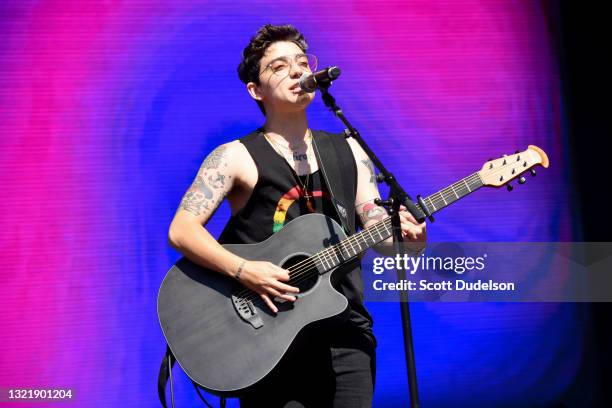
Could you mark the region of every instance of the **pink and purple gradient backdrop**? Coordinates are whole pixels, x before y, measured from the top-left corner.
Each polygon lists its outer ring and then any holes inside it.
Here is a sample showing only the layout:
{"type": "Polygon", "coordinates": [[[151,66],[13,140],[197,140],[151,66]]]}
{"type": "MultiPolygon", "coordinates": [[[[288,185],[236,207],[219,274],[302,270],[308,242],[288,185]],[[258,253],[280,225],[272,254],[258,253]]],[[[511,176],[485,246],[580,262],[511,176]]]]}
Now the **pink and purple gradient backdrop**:
{"type": "MultiPolygon", "coordinates": [[[[167,246],[166,230],[180,199],[205,155],[218,144],[240,137],[263,122],[260,114],[237,78],[236,66],[249,37],[264,23],[293,23],[304,32],[321,65],[339,65],[344,73],[331,89],[347,115],[412,194],[429,194],[479,168],[485,160],[535,144],[547,151],[553,166],[512,194],[494,190],[480,192],[442,212],[429,228],[430,240],[547,241],[571,240],[568,182],[559,78],[547,18],[538,1],[289,2],[145,1],[4,1],[0,7],[2,63],[0,67],[0,159],[2,251],[5,267],[0,295],[3,352],[0,387],[57,386],[74,388],[77,406],[155,406],[157,367],[165,347],[157,321],[155,305],[157,289],[166,270],[179,255],[167,246]]],[[[583,321],[579,306],[554,304],[416,304],[412,306],[416,355],[422,400],[429,406],[541,403],[552,400],[568,387],[576,372],[580,354],[583,321]]],[[[398,305],[370,304],[379,341],[376,406],[390,406],[407,399],[398,305]]],[[[318,100],[309,109],[312,127],[340,131],[340,125],[318,100]]],[[[177,373],[177,402],[194,405],[196,396],[183,375],[177,373]]],[[[208,227],[218,233],[229,211],[224,206],[208,227]]]]}

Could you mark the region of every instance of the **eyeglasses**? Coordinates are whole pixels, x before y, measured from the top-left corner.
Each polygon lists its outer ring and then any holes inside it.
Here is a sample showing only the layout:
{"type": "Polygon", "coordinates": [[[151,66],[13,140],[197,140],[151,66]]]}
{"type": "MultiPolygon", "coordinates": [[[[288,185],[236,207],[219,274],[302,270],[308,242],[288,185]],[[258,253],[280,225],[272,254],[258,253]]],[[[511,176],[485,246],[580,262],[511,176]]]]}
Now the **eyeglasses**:
{"type": "Polygon", "coordinates": [[[266,70],[270,69],[273,74],[277,76],[286,76],[289,74],[292,63],[293,64],[303,71],[310,72],[316,70],[317,64],[317,56],[310,54],[297,54],[293,55],[282,56],[275,59],[268,64],[260,74],[263,74],[266,70]]]}

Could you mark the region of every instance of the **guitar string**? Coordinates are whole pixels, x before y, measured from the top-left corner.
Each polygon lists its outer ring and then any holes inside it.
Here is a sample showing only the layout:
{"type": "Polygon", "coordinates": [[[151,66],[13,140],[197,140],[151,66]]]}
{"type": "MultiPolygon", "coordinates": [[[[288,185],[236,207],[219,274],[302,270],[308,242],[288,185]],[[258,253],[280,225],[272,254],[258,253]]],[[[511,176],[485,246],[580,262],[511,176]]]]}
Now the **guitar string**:
{"type": "MultiPolygon", "coordinates": [[[[339,253],[342,257],[342,262],[347,262],[358,254],[364,251],[359,242],[362,237],[367,241],[366,233],[369,234],[373,242],[369,245],[366,241],[366,245],[371,246],[381,242],[388,238],[392,233],[389,229],[390,218],[387,218],[331,247],[327,248],[299,263],[287,268],[290,272],[291,278],[289,283],[297,284],[312,276],[311,272],[318,271],[316,267],[317,260],[322,266],[327,268],[326,272],[337,266],[334,260],[334,255],[336,260],[340,261],[339,253]],[[385,238],[380,232],[381,227],[384,228],[385,238]],[[349,244],[354,253],[352,256],[348,249],[349,244]],[[344,260],[343,251],[350,256],[344,260]],[[374,238],[372,232],[378,234],[379,238],[374,238]],[[356,251],[354,244],[358,247],[356,251]],[[295,269],[298,265],[299,269],[295,269]]],[[[249,294],[253,295],[242,299],[249,300],[260,298],[259,294],[249,289],[247,289],[239,294],[249,294]]]]}
{"type": "MultiPolygon", "coordinates": [[[[431,204],[433,199],[436,204],[442,203],[446,204],[445,200],[443,196],[451,192],[453,187],[453,186],[459,184],[463,181],[467,181],[470,180],[470,182],[474,181],[474,176],[479,176],[480,171],[476,172],[469,176],[436,193],[430,195],[428,198],[431,204]],[[438,196],[440,197],[433,197],[438,196]]],[[[513,164],[520,162],[520,160],[516,160],[497,168],[493,169],[488,169],[484,170],[491,175],[496,175],[502,172],[507,170],[513,164]]],[[[520,171],[515,175],[506,181],[507,182],[517,177],[530,168],[534,165],[525,166],[526,160],[524,160],[522,165],[526,168],[520,171]]],[[[485,183],[481,180],[480,180],[483,186],[485,183]]],[[[470,190],[471,192],[475,190],[470,190]]]]}
{"type": "MultiPolygon", "coordinates": [[[[344,250],[349,256],[348,260],[343,258],[343,261],[348,261],[356,256],[363,251],[360,246],[355,237],[362,233],[368,232],[369,233],[374,230],[378,235],[382,237],[379,230],[383,227],[385,234],[390,234],[387,224],[390,222],[390,218],[386,218],[358,234],[353,235],[347,239],[338,243],[331,247],[327,248],[292,266],[286,269],[290,271],[290,279],[289,283],[297,284],[303,282],[305,278],[310,278],[309,272],[318,271],[316,265],[317,259],[323,267],[323,258],[329,266],[334,264],[331,252],[337,252],[336,249],[340,248],[340,252],[344,250]],[[349,243],[352,251],[356,253],[350,256],[347,247],[349,243]],[[357,252],[352,244],[355,243],[359,249],[357,252]]],[[[243,300],[253,300],[252,293],[256,299],[261,296],[250,289],[245,289],[236,296],[243,297],[240,295],[249,295],[243,300]]],[[[387,235],[385,238],[381,238],[378,242],[381,242],[391,235],[387,235]]],[[[336,259],[340,259],[336,253],[336,259]]],[[[330,267],[326,272],[331,269],[330,267]]]]}
{"type": "MultiPolygon", "coordinates": [[[[317,259],[324,267],[324,260],[330,266],[333,262],[333,257],[332,253],[334,253],[336,259],[341,260],[338,256],[338,251],[342,256],[342,251],[349,254],[351,258],[360,252],[355,250],[354,244],[359,245],[357,241],[360,236],[356,237],[357,234],[349,238],[319,252],[296,264],[288,268],[292,279],[298,278],[302,272],[316,265],[317,259]],[[351,255],[348,251],[349,244],[355,255],[351,255]]],[[[388,229],[384,219],[362,232],[368,231],[371,236],[371,231],[376,231],[381,237],[380,230],[381,228],[388,229]]],[[[381,238],[380,241],[384,240],[386,238],[381,238]]]]}
{"type": "MultiPolygon", "coordinates": [[[[387,230],[387,226],[384,222],[388,218],[361,232],[364,234],[356,234],[333,246],[317,253],[298,263],[287,269],[290,273],[290,283],[295,285],[301,283],[306,279],[312,277],[312,272],[318,272],[316,265],[317,258],[322,266],[324,260],[328,265],[335,265],[326,270],[326,272],[336,266],[333,260],[333,254],[339,262],[338,251],[342,256],[342,251],[349,243],[352,249],[356,253],[347,259],[342,259],[343,262],[347,262],[358,254],[363,251],[358,241],[359,238],[367,232],[373,238],[371,233],[373,230],[380,235],[379,226],[384,226],[386,235],[390,233],[387,230]],[[355,251],[352,240],[358,247],[360,251],[355,251]]],[[[478,171],[471,175],[462,179],[446,188],[435,193],[424,199],[437,209],[441,209],[459,199],[481,187],[484,185],[478,171]],[[445,194],[450,194],[451,190],[456,197],[449,199],[450,203],[444,197],[445,194]],[[467,187],[468,192],[459,197],[456,190],[460,191],[467,187]],[[480,184],[471,189],[470,184],[478,179],[480,184]],[[466,184],[465,188],[462,184],[462,181],[466,184]],[[434,203],[440,204],[437,207],[434,203]]],[[[240,301],[252,301],[255,299],[261,299],[259,294],[249,289],[244,289],[238,296],[242,294],[251,294],[247,297],[243,297],[240,301]]],[[[506,165],[488,172],[491,174],[496,174],[505,169],[506,165]]],[[[378,241],[375,240],[370,246],[382,242],[385,238],[378,241]]]]}
{"type": "MultiPolygon", "coordinates": [[[[297,284],[312,276],[311,272],[315,271],[317,259],[323,267],[325,262],[330,270],[329,265],[337,266],[334,261],[334,256],[339,261],[338,251],[342,256],[342,246],[347,247],[350,243],[351,249],[356,253],[347,259],[341,259],[346,262],[356,256],[360,252],[364,252],[359,243],[359,238],[366,235],[366,231],[372,238],[372,231],[375,231],[380,236],[379,226],[385,227],[385,231],[388,235],[388,226],[382,222],[376,224],[369,228],[329,248],[327,248],[288,268],[290,272],[290,283],[297,284]],[[359,251],[354,251],[353,242],[358,246],[359,251]]],[[[250,289],[245,289],[237,295],[245,300],[250,300],[261,296],[250,289]],[[242,297],[248,294],[248,297],[242,297]]],[[[463,181],[471,183],[479,178],[477,172],[453,184],[459,184],[463,181]]],[[[450,191],[451,187],[449,187],[433,194],[424,200],[432,201],[432,197],[445,191],[450,191]]],[[[482,184],[473,189],[467,188],[468,192],[464,196],[482,186],[482,184]]],[[[377,241],[375,239],[373,245],[387,238],[384,238],[377,241]]],[[[435,207],[441,209],[441,205],[435,207]]],[[[436,202],[440,203],[439,198],[436,202]]],[[[465,189],[462,185],[460,188],[465,189]]],[[[461,191],[458,186],[457,190],[461,191]]],[[[447,201],[443,202],[448,205],[447,201]]]]}
{"type": "MultiPolygon", "coordinates": [[[[430,204],[433,204],[435,208],[442,208],[449,204],[448,203],[444,196],[449,194],[452,190],[454,195],[455,193],[452,187],[464,181],[474,182],[477,178],[481,184],[472,190],[468,189],[470,193],[485,185],[485,184],[479,176],[480,170],[467,177],[436,193],[432,194],[424,200],[429,200],[430,204]]],[[[490,175],[496,175],[508,169],[510,165],[521,161],[519,160],[502,166],[498,168],[484,170],[490,175]]],[[[507,182],[517,177],[528,170],[530,168],[534,165],[526,166],[523,164],[526,170],[522,170],[518,173],[506,181],[507,182]]],[[[451,196],[451,203],[460,198],[453,199],[451,196]]]]}
{"type": "MultiPolygon", "coordinates": [[[[347,261],[354,257],[359,253],[364,251],[359,243],[359,239],[367,232],[372,238],[372,230],[380,236],[379,227],[384,226],[386,234],[391,234],[387,231],[389,226],[385,224],[384,220],[361,232],[364,234],[356,234],[351,237],[304,260],[288,268],[290,272],[290,283],[297,284],[312,276],[311,272],[317,271],[316,266],[317,259],[324,267],[324,262],[328,264],[328,271],[330,265],[336,266],[333,259],[334,256],[339,261],[338,251],[342,256],[342,250],[344,250],[351,256],[347,259],[342,260],[347,261]],[[349,244],[355,255],[350,255],[347,250],[349,244]],[[353,244],[357,245],[360,251],[355,251],[353,244]]],[[[240,297],[250,295],[242,298],[245,300],[251,300],[254,298],[260,298],[259,294],[249,289],[245,289],[237,295],[240,297]]],[[[472,182],[479,173],[474,173],[464,179],[472,182]]],[[[377,241],[375,239],[373,245],[387,238],[383,238],[377,241]]],[[[441,205],[436,208],[440,209],[441,205]]],[[[467,189],[471,192],[475,190],[471,190],[467,189]]]]}
{"type": "MultiPolygon", "coordinates": [[[[435,208],[440,208],[444,207],[440,205],[435,205],[442,203],[446,204],[447,202],[443,197],[446,193],[446,191],[450,191],[454,185],[459,184],[465,181],[466,183],[471,183],[475,181],[480,179],[478,176],[478,172],[477,172],[455,183],[450,186],[435,193],[426,198],[424,201],[429,200],[430,205],[433,203],[435,208]],[[436,197],[440,195],[441,197],[436,197]]],[[[468,184],[468,189],[470,193],[480,186],[478,186],[474,189],[470,189],[468,184]]],[[[464,187],[457,187],[460,188],[466,188],[464,187]]]]}
{"type": "MultiPolygon", "coordinates": [[[[289,280],[296,280],[290,283],[298,284],[313,276],[313,272],[318,273],[315,258],[319,258],[319,262],[323,265],[321,258],[326,259],[328,264],[333,264],[333,254],[339,262],[338,251],[342,256],[342,251],[350,244],[352,250],[355,251],[351,240],[360,234],[356,234],[331,247],[327,248],[297,264],[289,268],[290,274],[294,271],[294,275],[289,280]],[[299,266],[295,271],[290,269],[299,266]]],[[[461,198],[481,187],[485,184],[479,176],[479,172],[476,172],[444,189],[437,192],[424,199],[425,202],[429,201],[429,204],[438,203],[434,212],[443,208],[448,205],[452,204],[455,200],[451,200],[447,202],[443,195],[452,192],[456,195],[455,187],[460,191],[467,187],[468,192],[456,199],[461,198]],[[474,186],[472,190],[469,185],[477,179],[481,184],[474,186]],[[461,183],[465,182],[465,187],[461,183]]],[[[385,234],[389,234],[388,227],[385,222],[389,220],[388,218],[362,231],[363,235],[367,232],[373,240],[372,230],[380,236],[379,226],[385,226],[385,234]]],[[[254,297],[243,298],[239,301],[242,305],[246,301],[250,301],[254,303],[260,304],[264,303],[263,299],[255,292],[247,288],[240,293],[251,293],[254,297]]],[[[360,246],[359,242],[355,242],[358,246],[359,250],[355,255],[351,256],[347,259],[341,259],[344,263],[355,257],[358,252],[363,252],[360,246]]],[[[494,174],[506,169],[502,167],[494,170],[488,170],[489,173],[494,174]]],[[[384,239],[377,240],[379,241],[374,240],[373,246],[384,239]]],[[[337,265],[325,270],[327,272],[337,265]]]]}
{"type": "MultiPolygon", "coordinates": [[[[333,246],[325,249],[288,268],[290,272],[290,283],[296,284],[303,282],[306,278],[310,278],[313,271],[318,271],[316,265],[317,259],[324,267],[324,262],[335,267],[333,257],[340,261],[337,249],[340,248],[340,255],[342,255],[342,250],[350,244],[351,248],[355,253],[347,259],[342,259],[342,261],[347,261],[355,257],[358,253],[363,252],[359,243],[359,238],[367,232],[373,239],[371,231],[375,231],[380,237],[379,227],[384,226],[386,234],[389,234],[388,227],[384,222],[390,218],[387,218],[365,230],[348,238],[333,246]],[[353,243],[357,245],[360,251],[355,251],[353,243]]],[[[247,301],[260,298],[259,294],[247,288],[237,294],[238,297],[242,297],[242,300],[247,301]]],[[[471,182],[478,178],[478,173],[475,173],[454,184],[457,184],[464,180],[471,182]]],[[[441,192],[438,192],[425,199],[431,201],[432,197],[441,192]]],[[[389,236],[374,242],[373,245],[384,240],[389,236]]],[[[442,205],[435,208],[441,209],[442,205]]],[[[441,190],[442,191],[447,190],[451,187],[441,190]]],[[[469,192],[475,191],[470,189],[468,188],[469,192]]]]}
{"type": "MultiPolygon", "coordinates": [[[[453,202],[476,190],[484,185],[479,175],[479,172],[476,172],[471,175],[464,178],[448,187],[433,194],[426,198],[432,205],[432,203],[445,204],[443,205],[434,206],[439,209],[443,208],[445,205],[449,205],[448,201],[453,202]],[[447,201],[443,196],[450,194],[451,190],[455,196],[459,195],[455,192],[459,190],[462,194],[462,197],[451,198],[447,201]],[[470,188],[470,184],[475,181],[479,181],[480,184],[470,188]],[[462,192],[463,188],[467,188],[468,192],[464,194],[462,192]],[[466,186],[461,185],[463,181],[466,186]]],[[[335,250],[330,250],[336,247],[331,247],[316,254],[302,262],[292,266],[294,267],[299,266],[304,263],[317,256],[320,260],[321,256],[333,261],[333,257],[335,250]],[[329,252],[329,254],[325,254],[325,252],[329,252]]],[[[493,174],[505,169],[502,167],[489,172],[493,174]]],[[[342,242],[348,243],[355,235],[342,242]]],[[[376,229],[377,224],[376,224],[370,228],[372,229],[376,229]]],[[[336,257],[338,259],[337,254],[336,257]]]]}

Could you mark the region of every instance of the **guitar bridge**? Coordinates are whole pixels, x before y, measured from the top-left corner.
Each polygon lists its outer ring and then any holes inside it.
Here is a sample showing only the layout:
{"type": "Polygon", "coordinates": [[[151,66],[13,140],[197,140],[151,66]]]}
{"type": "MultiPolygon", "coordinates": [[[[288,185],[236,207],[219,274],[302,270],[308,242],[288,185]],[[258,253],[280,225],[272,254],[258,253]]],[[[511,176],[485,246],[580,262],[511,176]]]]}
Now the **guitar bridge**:
{"type": "Polygon", "coordinates": [[[239,316],[245,321],[250,324],[256,329],[257,329],[263,326],[263,321],[257,312],[251,300],[245,298],[232,295],[232,302],[239,316]]]}

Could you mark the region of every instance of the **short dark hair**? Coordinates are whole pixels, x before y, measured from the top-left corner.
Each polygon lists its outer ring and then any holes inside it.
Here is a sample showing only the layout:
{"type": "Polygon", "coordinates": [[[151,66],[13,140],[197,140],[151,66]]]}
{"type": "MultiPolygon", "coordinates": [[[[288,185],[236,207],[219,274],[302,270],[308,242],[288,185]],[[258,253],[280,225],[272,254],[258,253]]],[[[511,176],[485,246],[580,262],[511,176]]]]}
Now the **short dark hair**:
{"type": "MultiPolygon", "coordinates": [[[[243,49],[241,62],[238,66],[238,74],[241,81],[246,84],[252,82],[258,85],[260,84],[259,78],[260,62],[266,51],[273,43],[281,41],[293,42],[304,52],[306,52],[308,45],[302,33],[300,32],[291,24],[279,25],[266,24],[260,28],[250,40],[249,44],[243,49]]],[[[262,101],[256,101],[261,111],[265,115],[264,107],[262,101]]]]}

